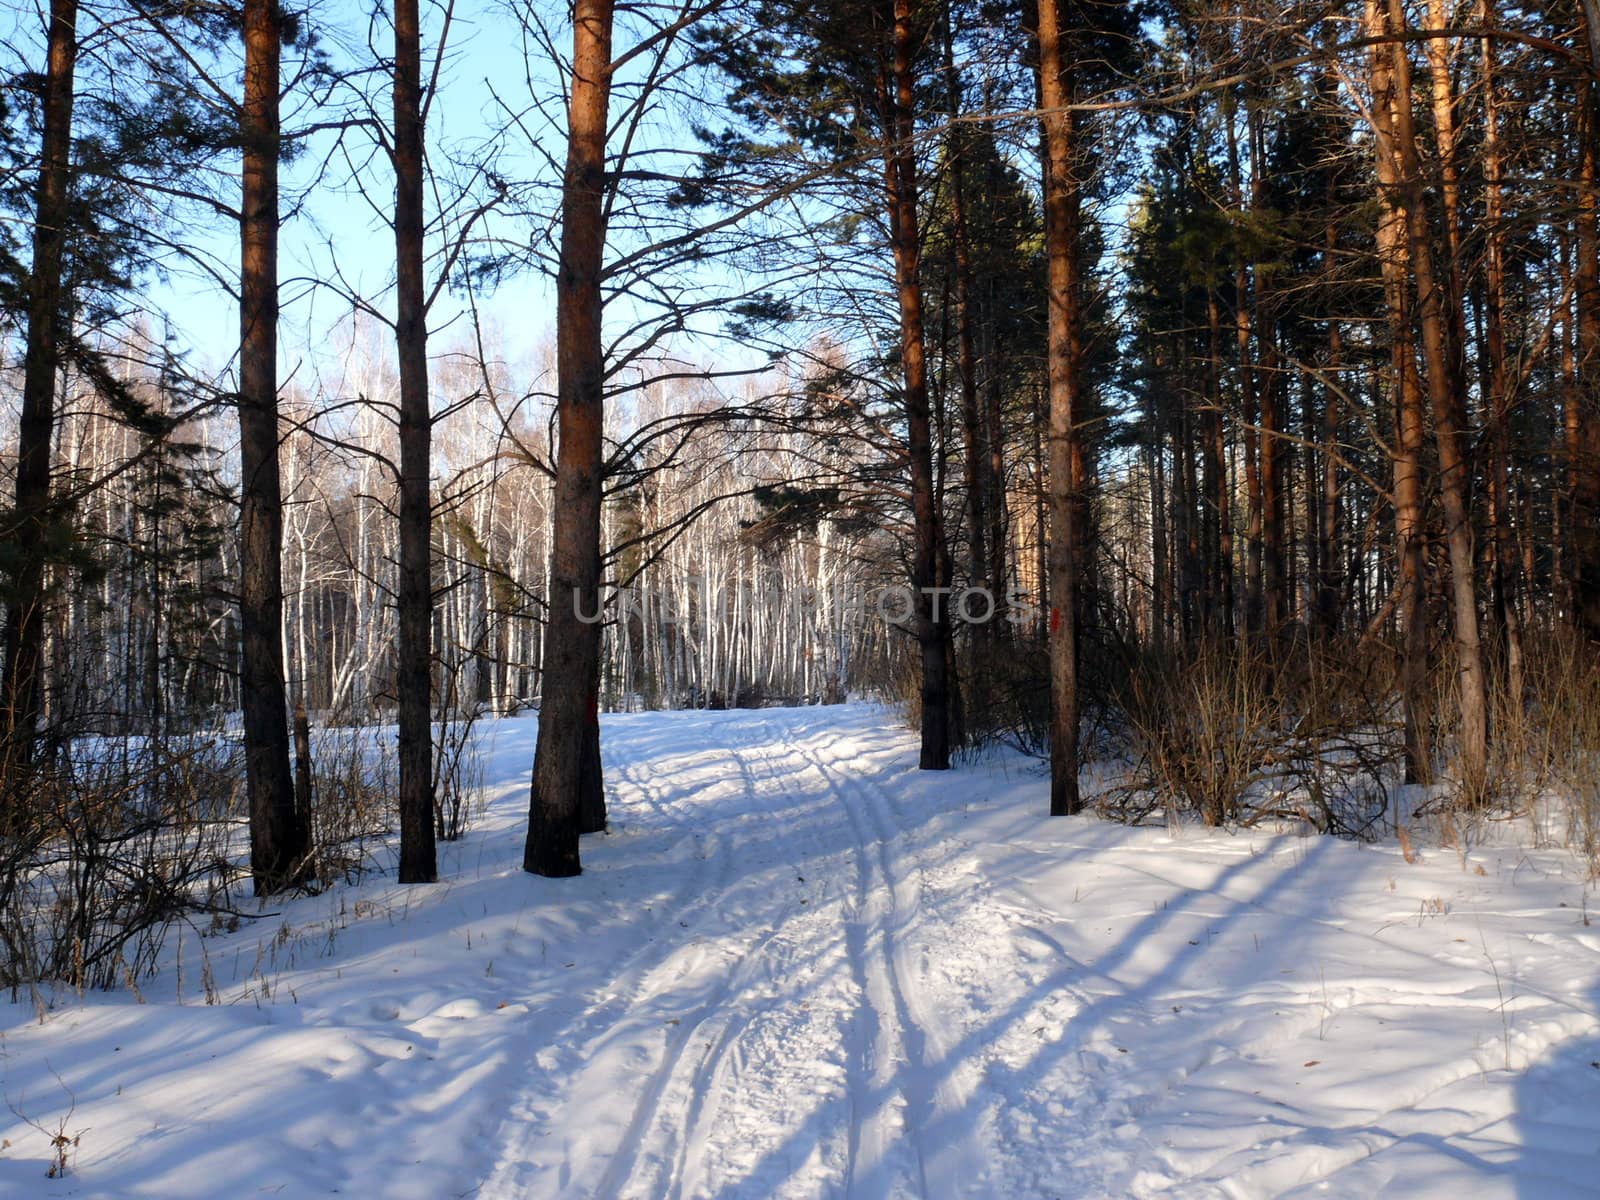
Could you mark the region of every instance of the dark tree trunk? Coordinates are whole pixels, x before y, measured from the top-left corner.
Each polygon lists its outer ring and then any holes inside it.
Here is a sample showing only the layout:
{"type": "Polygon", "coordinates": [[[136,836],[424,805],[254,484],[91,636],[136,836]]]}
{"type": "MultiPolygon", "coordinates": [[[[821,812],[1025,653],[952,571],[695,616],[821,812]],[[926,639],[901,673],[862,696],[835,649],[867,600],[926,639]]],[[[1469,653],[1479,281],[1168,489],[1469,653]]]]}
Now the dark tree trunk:
{"type": "MultiPolygon", "coordinates": [[[[1256,388],[1259,403],[1260,435],[1259,452],[1261,611],[1263,628],[1270,637],[1276,635],[1287,616],[1284,525],[1285,507],[1283,420],[1280,401],[1283,394],[1282,374],[1278,369],[1278,323],[1269,272],[1259,260],[1252,263],[1254,322],[1260,372],[1256,388]]],[[[1259,213],[1266,208],[1265,189],[1266,156],[1264,119],[1259,111],[1251,112],[1248,122],[1251,150],[1251,208],[1259,213]]]]}
{"type": "Polygon", "coordinates": [[[1208,380],[1209,402],[1204,416],[1203,473],[1206,496],[1206,542],[1210,577],[1206,588],[1208,620],[1213,632],[1220,632],[1231,639],[1235,630],[1231,493],[1228,476],[1226,435],[1223,416],[1222,371],[1223,345],[1220,304],[1215,290],[1208,287],[1208,380]]]}
{"type": "MultiPolygon", "coordinates": [[[[1005,463],[1004,392],[1002,366],[995,346],[999,339],[991,334],[990,352],[986,358],[987,377],[984,392],[984,417],[988,459],[985,481],[988,491],[986,506],[988,521],[987,549],[989,557],[986,573],[998,601],[1009,591],[1010,581],[1007,496],[1005,490],[1005,463]]],[[[1005,638],[1011,625],[999,616],[991,622],[994,638],[1005,638]]]]}
{"type": "MultiPolygon", "coordinates": [[[[1329,641],[1337,634],[1340,620],[1343,563],[1341,554],[1343,511],[1339,464],[1341,421],[1340,373],[1343,367],[1343,336],[1341,322],[1336,316],[1328,319],[1325,398],[1322,417],[1320,501],[1317,507],[1318,572],[1316,578],[1315,624],[1323,641],[1329,641]]],[[[1331,216],[1325,234],[1325,253],[1329,265],[1336,261],[1338,246],[1338,230],[1331,216]]],[[[1336,212],[1336,187],[1330,178],[1328,189],[1329,214],[1336,212]]],[[[1306,490],[1311,491],[1312,483],[1308,477],[1306,490]]]]}
{"type": "MultiPolygon", "coordinates": [[[[1343,580],[1342,543],[1343,509],[1340,470],[1341,397],[1336,387],[1324,388],[1325,402],[1322,416],[1320,502],[1318,506],[1318,564],[1316,613],[1318,627],[1324,639],[1329,640],[1338,632],[1342,608],[1341,597],[1343,580]]],[[[1338,385],[1343,353],[1340,323],[1336,318],[1329,321],[1327,371],[1333,384],[1338,385]]]]}
{"type": "Polygon", "coordinates": [[[36,184],[32,260],[27,297],[27,324],[15,491],[15,521],[8,540],[18,551],[4,635],[4,673],[0,683],[0,766],[7,781],[31,761],[39,716],[44,637],[45,548],[50,517],[50,471],[55,412],[55,384],[63,322],[68,308],[62,289],[63,261],[69,213],[72,121],[76,59],[77,0],[50,0],[40,169],[36,184]]]}
{"type": "Polygon", "coordinates": [[[949,603],[937,594],[942,527],[934,480],[932,445],[932,420],[926,366],[924,310],[920,279],[921,242],[914,142],[914,102],[912,9],[910,0],[894,0],[890,70],[880,87],[886,139],[884,159],[890,235],[895,265],[914,528],[912,584],[917,593],[913,623],[921,664],[920,769],[947,770],[951,743],[949,660],[947,654],[949,603]]]}
{"type": "Polygon", "coordinates": [[[1196,635],[1200,593],[1203,587],[1203,574],[1200,525],[1197,509],[1198,482],[1192,449],[1194,420],[1192,391],[1180,407],[1178,435],[1173,446],[1175,461],[1173,474],[1176,490],[1175,534],[1180,544],[1179,592],[1181,621],[1179,632],[1184,641],[1192,641],[1196,635]]]}
{"type": "MultiPolygon", "coordinates": [[[[1265,599],[1263,572],[1263,493],[1261,473],[1259,383],[1255,372],[1251,347],[1253,306],[1251,300],[1250,275],[1245,248],[1241,241],[1234,248],[1234,333],[1240,407],[1244,425],[1242,450],[1246,497],[1244,626],[1248,634],[1258,634],[1262,630],[1265,599]]],[[[1232,198],[1240,220],[1244,212],[1243,175],[1234,120],[1228,114],[1226,143],[1232,198]]]]}
{"type": "MultiPolygon", "coordinates": [[[[1487,360],[1487,399],[1492,422],[1490,485],[1493,550],[1493,598],[1503,653],[1506,687],[1513,705],[1521,706],[1523,694],[1523,648],[1517,594],[1519,568],[1517,547],[1511,524],[1510,427],[1511,405],[1504,326],[1505,250],[1502,169],[1494,43],[1486,37],[1481,43],[1484,108],[1483,160],[1486,238],[1484,293],[1484,347],[1487,360]]],[[[1481,0],[1479,12],[1483,25],[1490,23],[1486,0],[1481,0]]]]}
{"type": "Polygon", "coordinates": [[[1049,606],[1051,701],[1051,815],[1069,815],[1080,811],[1076,604],[1080,554],[1079,408],[1081,399],[1080,193],[1076,176],[1074,116],[1066,107],[1072,96],[1071,75],[1058,0],[1040,0],[1038,11],[1039,80],[1043,114],[1042,136],[1046,254],[1048,267],[1047,366],[1049,401],[1049,606]]]}
{"type": "MultiPolygon", "coordinates": [[[[1577,307],[1574,382],[1568,416],[1572,485],[1572,513],[1570,521],[1572,610],[1579,629],[1590,638],[1600,642],[1600,227],[1600,86],[1592,74],[1581,83],[1579,160],[1574,272],[1577,307]]],[[[1586,0],[1582,7],[1592,69],[1600,72],[1600,6],[1586,0]]]]}
{"type": "Polygon", "coordinates": [[[308,816],[296,809],[290,765],[288,723],[282,644],[282,519],[276,367],[278,304],[277,247],[279,216],[279,70],[282,21],[276,0],[247,0],[244,11],[243,191],[241,217],[241,342],[239,372],[241,498],[240,605],[243,731],[250,816],[252,873],[257,894],[270,894],[299,882],[304,876],[309,845],[308,816]]]}
{"type": "Polygon", "coordinates": [[[568,149],[563,186],[561,247],[557,287],[558,438],[548,624],[542,673],[542,692],[524,869],[552,878],[579,874],[585,759],[594,769],[598,755],[596,688],[601,630],[599,588],[602,491],[604,371],[602,273],[605,238],[605,175],[613,15],[613,0],[578,0],[574,21],[574,53],[569,106],[568,149]],[[585,741],[594,737],[594,753],[586,755],[585,741]]]}
{"type": "Polygon", "coordinates": [[[430,452],[431,435],[424,272],[424,136],[422,111],[419,0],[395,0],[394,128],[395,214],[400,477],[397,660],[400,846],[399,879],[401,883],[433,882],[437,877],[432,759],[432,621],[430,452]]]}
{"type": "MultiPolygon", "coordinates": [[[[603,770],[600,745],[598,679],[597,677],[587,707],[582,741],[579,781],[579,833],[584,834],[600,833],[606,830],[608,818],[604,797],[603,770]]],[[[596,662],[596,678],[599,670],[597,647],[596,662]]]]}
{"type": "MultiPolygon", "coordinates": [[[[950,229],[952,248],[952,300],[956,325],[957,367],[960,388],[963,453],[963,477],[969,561],[969,578],[972,586],[992,589],[996,586],[988,576],[989,560],[985,545],[988,526],[985,507],[992,490],[986,476],[988,461],[984,444],[983,415],[979,398],[973,317],[971,252],[966,209],[965,168],[962,158],[963,139],[958,121],[961,103],[960,76],[954,62],[954,41],[949,12],[946,8],[944,38],[945,67],[948,84],[951,121],[947,137],[946,167],[950,181],[950,229]]],[[[993,623],[977,631],[986,638],[993,623]]]]}

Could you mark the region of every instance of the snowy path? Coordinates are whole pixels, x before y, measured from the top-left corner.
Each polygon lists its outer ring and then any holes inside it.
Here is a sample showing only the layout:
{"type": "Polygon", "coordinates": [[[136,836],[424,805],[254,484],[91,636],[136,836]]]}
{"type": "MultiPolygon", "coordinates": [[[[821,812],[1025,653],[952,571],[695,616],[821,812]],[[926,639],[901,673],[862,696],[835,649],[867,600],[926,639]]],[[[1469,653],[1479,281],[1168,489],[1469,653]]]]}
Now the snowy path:
{"type": "MultiPolygon", "coordinates": [[[[86,1128],[76,1170],[52,1195],[190,1197],[381,1192],[385,1197],[603,1198],[1267,1196],[1585,1196],[1600,1176],[1600,930],[1590,926],[1581,867],[1557,852],[1431,850],[1413,866],[1394,849],[1288,836],[1179,833],[1039,818],[1044,782],[1019,759],[998,759],[937,776],[915,772],[914,740],[881,709],[856,707],[607,718],[606,753],[615,831],[587,841],[582,879],[544,882],[517,871],[533,722],[497,725],[485,819],[443,864],[452,882],[410,892],[385,883],[295,903],[277,924],[197,941],[144,998],[91,997],[38,1024],[19,1006],[1,1043],[7,1100],[41,1125],[86,1128]],[[205,1006],[198,982],[201,950],[224,1003],[205,1006]]],[[[0,1196],[42,1195],[43,1137],[18,1119],[0,1161],[0,1196]]]]}

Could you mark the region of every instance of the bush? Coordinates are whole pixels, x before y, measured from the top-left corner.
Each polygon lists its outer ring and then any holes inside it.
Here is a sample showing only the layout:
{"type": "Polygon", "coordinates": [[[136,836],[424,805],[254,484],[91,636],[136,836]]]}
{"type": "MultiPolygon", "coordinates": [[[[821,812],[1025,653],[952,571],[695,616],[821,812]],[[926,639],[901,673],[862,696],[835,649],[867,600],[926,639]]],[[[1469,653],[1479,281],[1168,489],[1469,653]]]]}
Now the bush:
{"type": "Polygon", "coordinates": [[[235,747],[218,739],[81,740],[72,753],[13,774],[4,787],[0,842],[0,984],[12,990],[44,980],[59,980],[77,989],[110,987],[153,972],[169,928],[197,913],[231,912],[233,873],[227,855],[237,784],[243,773],[235,747]]]}
{"type": "Polygon", "coordinates": [[[1118,704],[1132,766],[1126,782],[1101,798],[1100,811],[1116,819],[1138,821],[1159,810],[1198,817],[1209,826],[1283,818],[1298,819],[1323,832],[1366,837],[1384,830],[1389,813],[1388,781],[1398,768],[1400,745],[1389,655],[1380,647],[1345,645],[1323,651],[1301,642],[1258,648],[1219,639],[1205,639],[1177,654],[1145,653],[1132,657],[1118,704]]]}

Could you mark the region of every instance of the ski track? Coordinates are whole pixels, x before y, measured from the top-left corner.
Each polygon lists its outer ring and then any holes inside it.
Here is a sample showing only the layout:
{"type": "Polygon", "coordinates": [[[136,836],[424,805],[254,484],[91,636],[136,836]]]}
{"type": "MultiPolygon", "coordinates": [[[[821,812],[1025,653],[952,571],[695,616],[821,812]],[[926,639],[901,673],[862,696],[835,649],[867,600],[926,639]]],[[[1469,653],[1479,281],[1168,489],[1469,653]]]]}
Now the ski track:
{"type": "MultiPolygon", "coordinates": [[[[1146,841],[1110,847],[1097,868],[1160,898],[1134,934],[1155,937],[1169,926],[1217,928],[1293,920],[1370,968],[1333,998],[1263,979],[1228,1004],[1185,978],[1205,966],[1192,937],[1161,971],[1145,971],[1139,936],[1095,948],[1062,940],[1077,918],[983,863],[988,848],[914,804],[905,735],[837,729],[814,710],[742,714],[727,721],[725,759],[744,789],[725,805],[696,806],[692,788],[653,768],[613,771],[618,805],[646,804],[655,818],[715,844],[721,860],[707,886],[729,888],[742,844],[737,823],[779,821],[797,801],[828,813],[824,835],[806,821],[788,847],[791,862],[821,893],[810,908],[744,888],[737,904],[697,895],[687,937],[755,936],[723,957],[717,989],[652,1051],[631,1092],[628,1122],[592,1183],[566,1176],[561,1185],[594,1196],[685,1198],[784,1195],[862,1198],[1158,1194],[1257,1196],[1337,1178],[1342,1169],[1409,1140],[1366,1111],[1340,1125],[1308,1110],[1300,1127],[1282,1117],[1293,1106],[1280,1097],[1266,1142],[1176,1148],[1144,1133],[1141,1124],[1215,1088],[1236,1092],[1231,1075],[1325,1038],[1331,1023],[1376,1004],[1413,1012],[1458,1008],[1479,1026],[1463,1052],[1415,1071],[1396,1110],[1421,1109],[1486,1071],[1501,1016],[1482,1021],[1495,967],[1479,953],[1441,967],[1441,952],[1407,937],[1364,931],[1283,891],[1282,844],[1232,843],[1173,872],[1155,868],[1175,860],[1146,841]],[[772,1124],[729,1121],[727,1109],[749,1110],[754,1095],[803,1089],[826,1063],[815,1105],[772,1124]],[[821,1018],[754,1052],[752,1031],[775,1023],[802,995],[821,1018]],[[793,977],[800,962],[832,971],[829,988],[793,977]],[[1125,1044],[1144,1030],[1157,1065],[1142,1063],[1125,1044]],[[1178,998],[1205,1012],[1198,1029],[1178,998]]],[[[1540,1005],[1522,1020],[1520,1055],[1529,1061],[1566,1038],[1597,1029],[1592,995],[1563,998],[1525,983],[1517,1003],[1540,1005]]],[[[1062,846],[1017,840],[1004,847],[1008,865],[1062,861],[1062,846]]],[[[1494,1124],[1459,1112],[1462,1137],[1494,1124]]],[[[582,1097],[590,1085],[582,1068],[565,1093],[582,1097]]],[[[666,970],[686,951],[680,946],[655,967],[666,970]]],[[[648,977],[630,996],[648,1002],[648,977]]],[[[514,1195],[490,1182],[482,1196],[514,1195]]],[[[591,1023],[615,1024],[611,1010],[591,1023]]]]}
{"type": "MultiPolygon", "coordinates": [[[[1002,755],[943,774],[917,772],[915,742],[887,709],[854,707],[606,718],[610,834],[585,840],[586,875],[574,881],[533,881],[517,868],[532,722],[508,722],[482,832],[448,851],[478,864],[432,892],[390,890],[353,924],[286,916],[272,1007],[237,982],[218,1008],[181,1008],[195,1030],[136,1041],[140,1007],[83,1010],[99,1056],[152,1072],[192,1044],[183,1071],[149,1095],[106,1068],[75,1073],[63,1049],[72,1022],[16,1022],[0,1044],[8,1095],[47,1096],[62,1061],[104,1164],[86,1163],[61,1194],[100,1197],[347,1193],[381,1173],[392,1196],[492,1200],[975,1200],[979,1198],[1371,1196],[1575,1197],[1590,1194],[1600,1145],[1600,955],[1580,870],[1517,848],[1407,864],[1396,849],[1264,833],[1190,833],[1038,818],[1045,785],[1032,766],[1002,755]],[[217,1078],[282,1070],[282,1093],[261,1081],[244,1154],[174,1152],[230,1108],[217,1078]],[[156,1139],[120,1114],[154,1104],[156,1139]],[[326,1088],[326,1109],[300,1112],[308,1089],[326,1088]],[[294,965],[299,946],[325,943],[310,966],[294,965]]],[[[26,1148],[31,1129],[16,1123],[0,1133],[26,1148]]],[[[15,1193],[0,1155],[0,1198],[15,1193]]]]}

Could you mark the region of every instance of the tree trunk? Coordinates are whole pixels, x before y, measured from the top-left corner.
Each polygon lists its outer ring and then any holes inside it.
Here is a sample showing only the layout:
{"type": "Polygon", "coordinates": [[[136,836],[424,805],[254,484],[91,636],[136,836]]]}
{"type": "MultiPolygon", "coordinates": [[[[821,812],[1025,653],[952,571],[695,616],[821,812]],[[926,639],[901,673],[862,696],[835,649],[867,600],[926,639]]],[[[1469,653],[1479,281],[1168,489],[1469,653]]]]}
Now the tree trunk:
{"type": "MultiPolygon", "coordinates": [[[[1505,244],[1499,110],[1493,40],[1485,38],[1480,41],[1484,103],[1483,165],[1486,238],[1484,294],[1484,344],[1487,360],[1487,405],[1492,415],[1491,511],[1490,518],[1493,540],[1493,597],[1503,650],[1506,686],[1513,706],[1520,708],[1523,697],[1523,657],[1521,627],[1517,604],[1518,552],[1511,524],[1510,467],[1510,432],[1511,402],[1504,331],[1505,244]]],[[[1480,0],[1479,12],[1483,26],[1489,25],[1488,0],[1480,0]]]]}
{"type": "MultiPolygon", "coordinates": [[[[954,40],[949,9],[945,9],[944,52],[951,121],[946,140],[946,167],[950,181],[950,228],[952,247],[952,294],[957,340],[957,372],[960,386],[963,448],[963,477],[969,560],[968,576],[972,586],[993,589],[996,585],[988,576],[990,561],[985,545],[988,526],[986,503],[993,490],[986,477],[988,462],[984,440],[984,421],[979,399],[973,318],[971,253],[966,208],[965,170],[960,123],[961,81],[954,60],[954,40]]],[[[977,631],[986,638],[992,624],[977,631]]]]}
{"type": "Polygon", "coordinates": [[[437,876],[432,759],[432,620],[430,454],[431,435],[423,252],[424,136],[422,111],[419,0],[395,0],[394,127],[395,217],[400,478],[397,619],[398,760],[401,839],[398,877],[401,883],[433,882],[437,876]]]}
{"type": "MultiPolygon", "coordinates": [[[[1276,635],[1287,616],[1285,569],[1284,503],[1282,419],[1279,401],[1283,391],[1277,361],[1278,324],[1270,284],[1270,272],[1259,259],[1252,263],[1254,322],[1260,375],[1256,386],[1261,430],[1259,452],[1261,596],[1262,627],[1270,638],[1276,635]]],[[[1251,155],[1251,208],[1258,214],[1266,209],[1265,184],[1266,158],[1264,120],[1258,110],[1250,113],[1248,124],[1251,155]]]]}
{"type": "Polygon", "coordinates": [[[1203,475],[1206,494],[1207,542],[1209,565],[1206,594],[1212,632],[1231,638],[1235,630],[1231,496],[1228,477],[1226,433],[1223,417],[1222,373],[1223,345],[1220,304],[1215,288],[1207,286],[1208,331],[1208,380],[1209,401],[1204,417],[1203,475]]]}
{"type": "MultiPolygon", "coordinates": [[[[1457,662],[1458,738],[1467,797],[1474,803],[1482,798],[1487,768],[1487,696],[1479,634],[1470,499],[1470,469],[1466,456],[1467,423],[1459,373],[1451,368],[1446,286],[1434,270],[1432,245],[1411,108],[1410,61],[1403,41],[1391,45],[1396,95],[1393,130],[1401,181],[1400,193],[1417,296],[1430,404],[1433,416],[1449,564],[1449,596],[1457,662]]],[[[1402,0],[1389,0],[1390,32],[1401,35],[1406,29],[1402,0]]]]}
{"type": "Polygon", "coordinates": [[[27,325],[15,490],[15,520],[9,540],[18,552],[6,619],[4,673],[0,686],[0,774],[7,780],[31,761],[39,717],[45,624],[43,608],[50,509],[50,467],[55,415],[55,385],[63,317],[68,308],[62,293],[63,261],[70,204],[71,136],[76,58],[77,0],[50,0],[40,171],[36,184],[32,260],[27,298],[27,325]]]}
{"type": "MultiPolygon", "coordinates": [[[[1582,81],[1579,111],[1579,171],[1575,242],[1576,325],[1574,385],[1568,421],[1572,484],[1572,513],[1570,521],[1572,610],[1579,629],[1592,640],[1600,641],[1600,227],[1600,85],[1591,74],[1582,81]]],[[[1593,70],[1600,71],[1600,6],[1588,0],[1581,7],[1593,70]]]]}
{"type": "Polygon", "coordinates": [[[243,24],[245,47],[239,393],[241,496],[240,599],[243,731],[250,816],[252,873],[257,894],[266,896],[302,880],[309,846],[307,817],[296,810],[289,758],[288,716],[283,663],[281,557],[283,535],[276,368],[278,304],[277,252],[278,210],[280,12],[276,0],[247,0],[243,24]]]}
{"type": "Polygon", "coordinates": [[[913,626],[921,662],[920,769],[948,770],[951,733],[946,624],[949,618],[948,599],[936,594],[942,530],[933,470],[931,413],[926,366],[923,300],[920,279],[921,238],[919,224],[915,154],[912,6],[909,0],[894,0],[890,73],[879,87],[885,115],[885,170],[890,236],[895,264],[914,529],[912,575],[916,598],[913,626]]]}
{"type": "MultiPolygon", "coordinates": [[[[1322,497],[1317,507],[1317,627],[1326,643],[1339,633],[1339,594],[1344,577],[1344,563],[1339,552],[1341,545],[1341,527],[1344,523],[1344,506],[1339,488],[1339,428],[1341,424],[1339,394],[1331,387],[1325,387],[1322,417],[1322,497]]],[[[1344,363],[1344,340],[1336,317],[1328,322],[1328,374],[1335,385],[1339,383],[1339,369],[1344,363]]],[[[1330,257],[1333,238],[1330,231],[1330,257]]]]}
{"type": "Polygon", "coordinates": [[[1080,192],[1075,172],[1075,120],[1066,107],[1073,92],[1058,0],[1040,0],[1038,7],[1039,72],[1043,130],[1042,138],[1045,232],[1048,273],[1047,370],[1049,400],[1049,606],[1051,701],[1051,815],[1068,815],[1080,812],[1076,600],[1080,554],[1078,453],[1078,410],[1081,400],[1080,192]]]}
{"type": "MultiPolygon", "coordinates": [[[[987,490],[986,511],[988,522],[986,575],[999,603],[1008,592],[1010,583],[1008,499],[1005,488],[1005,452],[1004,407],[1005,393],[998,354],[994,347],[998,339],[990,333],[990,352],[986,357],[986,385],[984,389],[984,418],[988,465],[984,474],[987,490]]],[[[991,621],[992,637],[1001,638],[1007,637],[1010,626],[1002,617],[991,621]]]]}
{"type": "MultiPolygon", "coordinates": [[[[1253,307],[1250,296],[1250,276],[1242,236],[1236,236],[1234,255],[1234,332],[1241,413],[1244,423],[1243,448],[1246,500],[1245,630],[1256,635],[1263,628],[1264,596],[1263,561],[1263,495],[1260,462],[1258,383],[1252,362],[1251,343],[1253,307]]],[[[1231,190],[1237,219],[1244,220],[1243,174],[1232,112],[1228,112],[1226,142],[1231,190]]]]}
{"type": "Polygon", "coordinates": [[[585,745],[596,711],[601,623],[599,590],[602,487],[604,350],[602,339],[602,272],[606,230],[604,208],[613,0],[577,0],[574,21],[574,53],[569,105],[568,151],[563,186],[561,247],[557,287],[558,436],[547,633],[542,673],[542,692],[524,869],[553,878],[578,874],[585,745]]]}
{"type": "MultiPolygon", "coordinates": [[[[1404,725],[1405,782],[1426,783],[1431,780],[1431,754],[1427,742],[1427,637],[1421,472],[1424,426],[1420,385],[1413,356],[1408,302],[1409,250],[1402,213],[1396,202],[1399,180],[1393,129],[1398,103],[1392,57],[1385,47],[1375,46],[1371,52],[1372,115],[1378,148],[1375,158],[1381,208],[1376,232],[1391,343],[1391,371],[1397,435],[1393,466],[1398,601],[1397,607],[1402,639],[1400,676],[1404,725]]],[[[1386,25],[1375,0],[1366,0],[1366,22],[1369,36],[1382,37],[1386,25]]]]}

